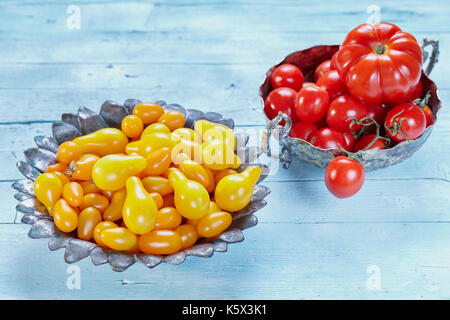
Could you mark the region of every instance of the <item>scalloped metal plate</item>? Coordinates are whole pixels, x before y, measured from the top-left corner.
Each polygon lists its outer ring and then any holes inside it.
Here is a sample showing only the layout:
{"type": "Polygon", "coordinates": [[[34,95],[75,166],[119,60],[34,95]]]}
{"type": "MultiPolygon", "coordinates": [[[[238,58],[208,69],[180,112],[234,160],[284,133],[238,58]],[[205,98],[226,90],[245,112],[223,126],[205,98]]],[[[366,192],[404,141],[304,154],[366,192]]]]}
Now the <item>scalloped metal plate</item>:
{"type": "MultiPolygon", "coordinates": [[[[17,205],[17,211],[23,213],[21,221],[26,224],[30,224],[29,237],[35,239],[49,238],[48,246],[50,251],[65,249],[64,258],[67,263],[74,263],[90,256],[93,265],[109,264],[112,270],[119,272],[126,270],[137,261],[149,268],[153,268],[162,263],[179,264],[185,261],[188,256],[207,258],[213,257],[214,252],[226,252],[228,244],[244,241],[243,230],[257,225],[258,220],[254,213],[266,205],[265,197],[270,193],[270,188],[259,184],[268,176],[269,169],[265,164],[255,163],[243,163],[239,171],[250,165],[257,165],[262,167],[262,173],[255,188],[251,202],[243,209],[233,214],[233,221],[230,227],[219,236],[209,239],[200,239],[197,244],[190,248],[172,255],[162,256],[146,254],[131,254],[113,251],[106,251],[95,243],[78,239],[75,234],[66,234],[59,231],[43,205],[34,197],[33,184],[36,177],[55,161],[55,155],[59,144],[65,141],[70,140],[85,133],[90,133],[106,126],[117,126],[127,114],[131,114],[133,107],[142,101],[135,99],[127,99],[122,105],[109,100],[104,102],[98,114],[84,107],[80,107],[77,115],[69,113],[62,114],[62,122],[57,122],[52,125],[53,136],[35,136],[35,142],[38,148],[30,148],[25,151],[25,157],[27,161],[18,161],[17,168],[27,179],[15,181],[12,186],[17,192],[14,197],[21,202],[17,205]]],[[[156,103],[160,104],[166,111],[173,110],[179,111],[186,115],[185,127],[192,128],[196,120],[204,119],[223,124],[234,129],[234,119],[225,119],[221,114],[214,112],[205,113],[199,110],[191,109],[186,110],[180,104],[169,104],[159,99],[156,103]]],[[[251,154],[254,147],[246,146],[249,140],[244,132],[237,132],[236,135],[244,154],[251,154]]],[[[256,157],[244,157],[248,161],[253,162],[256,157]]]]}

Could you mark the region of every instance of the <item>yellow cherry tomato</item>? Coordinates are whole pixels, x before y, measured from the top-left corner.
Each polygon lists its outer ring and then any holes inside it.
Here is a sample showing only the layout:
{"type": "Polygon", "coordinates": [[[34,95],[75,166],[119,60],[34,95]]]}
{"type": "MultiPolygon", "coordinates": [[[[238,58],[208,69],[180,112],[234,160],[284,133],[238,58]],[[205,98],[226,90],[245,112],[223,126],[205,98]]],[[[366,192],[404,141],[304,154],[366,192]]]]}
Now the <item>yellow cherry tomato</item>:
{"type": "Polygon", "coordinates": [[[80,186],[81,186],[83,190],[83,194],[94,193],[101,193],[102,191],[101,189],[96,186],[93,182],[89,181],[82,181],[81,183],[80,181],[80,186]]]}
{"type": "Polygon", "coordinates": [[[112,154],[103,157],[96,162],[92,170],[92,177],[94,182],[100,189],[107,190],[116,191],[124,188],[127,180],[130,177],[138,174],[146,168],[147,164],[147,160],[141,156],[137,156],[117,154],[112,154]]]}
{"type": "Polygon", "coordinates": [[[48,212],[52,217],[53,214],[53,208],[55,204],[61,196],[62,192],[62,183],[60,179],[56,174],[52,173],[43,173],[37,177],[34,183],[34,193],[36,197],[46,208],[48,212]]]}
{"type": "Polygon", "coordinates": [[[202,166],[206,172],[208,176],[209,182],[207,186],[205,187],[209,193],[211,193],[213,192],[215,188],[214,175],[211,169],[210,169],[204,165],[202,165],[202,166]]]}
{"type": "Polygon", "coordinates": [[[177,111],[169,111],[164,114],[160,116],[157,122],[164,124],[172,131],[176,130],[176,129],[184,127],[185,119],[184,115],[181,113],[177,111]]]}
{"type": "Polygon", "coordinates": [[[106,197],[100,194],[96,193],[89,193],[85,195],[84,194],[82,203],[79,207],[81,211],[88,207],[94,207],[103,213],[109,205],[109,199],[106,197]]]}
{"type": "Polygon", "coordinates": [[[169,134],[171,133],[169,128],[165,125],[161,123],[152,123],[145,128],[141,135],[141,139],[142,138],[151,133],[156,132],[161,132],[169,134]]]}
{"type": "Polygon", "coordinates": [[[171,152],[170,148],[164,147],[150,152],[146,158],[147,160],[147,165],[143,172],[147,175],[154,176],[160,175],[164,173],[169,167],[171,163],[171,152]]]}
{"type": "Polygon", "coordinates": [[[168,177],[171,171],[178,170],[179,170],[178,167],[174,166],[172,166],[168,168],[161,176],[168,179],[168,177]]]}
{"type": "Polygon", "coordinates": [[[196,219],[187,219],[187,222],[185,222],[189,225],[196,227],[200,219],[200,218],[196,219]]]}
{"type": "Polygon", "coordinates": [[[102,216],[99,210],[93,207],[88,207],[82,210],[78,218],[78,222],[77,233],[79,239],[90,241],[93,237],[94,229],[102,220],[102,216]]]}
{"type": "Polygon", "coordinates": [[[114,191],[106,190],[101,190],[101,194],[108,198],[111,202],[112,197],[114,193],[114,191]]]}
{"type": "Polygon", "coordinates": [[[73,207],[78,207],[82,204],[83,200],[83,190],[81,186],[81,185],[76,182],[69,182],[63,186],[62,193],[63,198],[73,207]]]}
{"type": "Polygon", "coordinates": [[[58,162],[52,165],[50,165],[46,168],[46,172],[48,173],[53,172],[58,172],[63,173],[69,168],[67,164],[58,162]]]}
{"type": "Polygon", "coordinates": [[[60,172],[56,171],[52,173],[55,174],[61,181],[63,186],[70,182],[70,179],[64,174],[60,172]]]}
{"type": "Polygon", "coordinates": [[[180,249],[180,250],[184,250],[191,247],[195,244],[198,239],[198,233],[196,227],[188,224],[187,224],[179,226],[175,230],[175,232],[179,234],[181,238],[182,245],[180,249]]]}
{"type": "Polygon", "coordinates": [[[71,162],[79,159],[82,153],[80,146],[76,143],[72,141],[66,141],[61,144],[58,148],[56,156],[56,160],[61,163],[69,165],[71,162]]]}
{"type": "Polygon", "coordinates": [[[162,208],[164,204],[164,200],[162,196],[158,193],[156,192],[152,192],[148,194],[152,197],[158,210],[162,208]]]}
{"type": "Polygon", "coordinates": [[[236,139],[232,129],[224,125],[211,122],[211,121],[201,119],[195,122],[194,129],[201,137],[203,141],[213,140],[217,140],[226,144],[230,149],[234,150],[236,146],[236,139]]]}
{"type": "Polygon", "coordinates": [[[125,251],[126,253],[135,254],[140,253],[139,244],[140,235],[136,235],[136,242],[134,246],[130,249],[125,251]]]}
{"type": "Polygon", "coordinates": [[[181,141],[181,139],[185,140],[189,140],[194,141],[198,143],[202,143],[202,141],[201,137],[198,133],[193,130],[189,128],[186,128],[182,127],[184,128],[179,128],[174,130],[172,133],[172,135],[178,136],[181,141]]]}
{"type": "Polygon", "coordinates": [[[164,113],[164,109],[159,105],[155,103],[149,102],[144,102],[135,106],[133,110],[133,115],[137,116],[142,120],[144,124],[150,124],[156,122],[164,113]]]}
{"type": "Polygon", "coordinates": [[[209,213],[200,219],[196,227],[198,232],[199,236],[207,238],[213,237],[218,235],[228,228],[232,222],[232,216],[227,212],[219,211],[221,212],[217,212],[209,213]]]}
{"type": "Polygon", "coordinates": [[[135,115],[127,115],[122,121],[121,125],[121,129],[128,137],[132,138],[136,138],[140,136],[144,128],[144,126],[143,122],[140,117],[139,117],[135,115]]]}
{"type": "Polygon", "coordinates": [[[203,216],[208,212],[210,199],[209,194],[203,185],[195,181],[187,179],[180,170],[175,170],[169,173],[169,180],[174,189],[174,197],[175,207],[182,216],[188,219],[197,219],[203,216]]]}
{"type": "Polygon", "coordinates": [[[173,193],[174,190],[168,179],[163,177],[157,176],[150,176],[143,179],[142,178],[142,183],[147,191],[147,192],[151,193],[152,192],[156,192],[162,195],[163,197],[168,194],[173,193]]]}
{"type": "Polygon", "coordinates": [[[92,170],[94,165],[99,159],[100,158],[96,155],[92,154],[83,154],[73,165],[73,169],[68,169],[72,171],[71,172],[69,176],[74,179],[86,181],[88,181],[92,179],[92,170]]]}
{"type": "Polygon", "coordinates": [[[210,201],[210,204],[208,213],[212,213],[222,211],[222,210],[215,201],[210,201]]]}
{"type": "Polygon", "coordinates": [[[116,221],[122,218],[122,210],[126,197],[126,189],[124,188],[113,193],[109,206],[107,207],[103,213],[103,219],[106,221],[116,221]]]}
{"type": "Polygon", "coordinates": [[[174,231],[170,230],[155,230],[141,236],[139,240],[139,247],[142,252],[149,254],[163,255],[172,254],[177,252],[181,249],[182,243],[180,235],[174,231]]]}
{"type": "Polygon", "coordinates": [[[69,232],[73,231],[77,228],[78,224],[78,215],[75,209],[70,206],[67,201],[63,199],[59,199],[55,204],[53,214],[54,222],[56,226],[60,231],[65,232],[69,232]]]}
{"type": "Polygon", "coordinates": [[[131,177],[127,179],[126,184],[127,195],[123,206],[122,213],[123,220],[128,229],[129,229],[136,234],[144,234],[150,232],[154,227],[158,211],[154,200],[145,189],[139,178],[135,177],[131,177]]]}
{"type": "Polygon", "coordinates": [[[237,174],[238,172],[236,170],[229,168],[222,170],[218,172],[214,175],[214,179],[215,185],[224,177],[231,174],[237,174]]]}
{"type": "Polygon", "coordinates": [[[221,170],[229,168],[238,163],[240,164],[240,159],[238,160],[239,157],[235,154],[233,150],[221,141],[217,140],[206,140],[202,145],[202,160],[204,165],[209,168],[215,170],[221,170]]]}
{"type": "Polygon", "coordinates": [[[171,207],[164,207],[159,210],[157,215],[155,224],[153,230],[172,230],[176,228],[181,224],[182,218],[182,217],[175,208],[171,207]]]}
{"type": "Polygon", "coordinates": [[[194,161],[190,160],[184,160],[179,166],[179,170],[184,174],[186,178],[197,182],[201,184],[206,188],[210,183],[209,175],[208,174],[204,168],[198,163],[194,161]]]}
{"type": "Polygon", "coordinates": [[[104,221],[97,224],[94,229],[93,236],[96,243],[100,246],[104,248],[108,248],[108,246],[102,242],[101,238],[101,234],[104,230],[114,228],[118,228],[119,226],[115,223],[111,221],[104,221]]]}
{"type": "Polygon", "coordinates": [[[218,183],[215,190],[215,201],[219,206],[221,208],[227,211],[234,212],[241,210],[249,203],[252,197],[254,187],[261,174],[261,168],[257,166],[253,167],[248,167],[242,173],[228,175],[221,179],[218,183]]]}
{"type": "Polygon", "coordinates": [[[182,161],[187,160],[193,160],[199,163],[203,162],[202,161],[202,145],[196,141],[190,140],[181,139],[172,149],[172,162],[178,166],[182,161]]]}
{"type": "Polygon", "coordinates": [[[171,135],[163,132],[153,132],[143,137],[139,141],[130,142],[126,147],[126,154],[137,154],[146,157],[153,151],[157,150],[161,148],[168,148],[172,149],[177,143],[171,135]]]}
{"type": "Polygon", "coordinates": [[[80,146],[82,153],[90,153],[102,156],[109,155],[107,154],[125,153],[125,148],[129,141],[127,136],[121,130],[114,128],[104,128],[90,134],[78,137],[72,141],[76,143],[80,146]]]}
{"type": "Polygon", "coordinates": [[[131,231],[126,228],[119,227],[117,228],[110,228],[106,229],[101,232],[101,241],[107,246],[112,249],[120,251],[125,251],[133,249],[135,247],[137,240],[137,236],[131,231]]]}

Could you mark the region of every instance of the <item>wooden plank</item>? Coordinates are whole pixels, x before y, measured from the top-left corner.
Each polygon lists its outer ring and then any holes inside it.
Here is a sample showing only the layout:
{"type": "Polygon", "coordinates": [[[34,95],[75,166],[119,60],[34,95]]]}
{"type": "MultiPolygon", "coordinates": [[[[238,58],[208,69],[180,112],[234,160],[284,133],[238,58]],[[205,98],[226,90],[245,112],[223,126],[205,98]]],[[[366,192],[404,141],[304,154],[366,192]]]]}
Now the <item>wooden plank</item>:
{"type": "MultiPolygon", "coordinates": [[[[106,5],[102,3],[83,3],[80,7],[82,11],[82,30],[96,32],[122,32],[126,31],[143,32],[154,30],[167,31],[204,32],[206,25],[209,32],[268,32],[297,32],[302,31],[307,35],[310,31],[319,32],[328,32],[332,30],[347,31],[351,28],[367,20],[367,7],[373,3],[367,0],[345,5],[337,2],[317,2],[312,5],[306,2],[285,2],[275,5],[268,2],[242,2],[225,3],[216,1],[211,3],[205,2],[199,4],[192,2],[174,5],[169,2],[113,2],[106,5]],[[120,21],[120,23],[111,23],[111,21],[120,21]]],[[[0,30],[12,31],[16,34],[25,35],[31,30],[38,30],[37,34],[67,33],[66,22],[67,17],[66,10],[70,3],[4,3],[2,10],[4,17],[0,22],[0,30]]],[[[448,3],[440,1],[417,2],[409,7],[401,6],[388,1],[380,1],[381,15],[383,20],[399,24],[403,28],[411,32],[423,31],[446,32],[446,8],[448,3]],[[416,23],[420,20],[428,23],[416,23]]]]}
{"type": "Polygon", "coordinates": [[[63,250],[49,253],[46,240],[32,240],[27,238],[28,226],[20,225],[1,225],[0,252],[0,298],[41,299],[237,299],[431,299],[450,297],[450,272],[448,244],[450,231],[449,223],[433,224],[422,223],[400,224],[289,224],[261,223],[256,227],[245,231],[246,239],[242,243],[230,245],[227,253],[216,253],[210,260],[192,257],[179,266],[163,264],[151,270],[138,263],[123,273],[115,273],[106,265],[94,267],[88,258],[74,265],[80,267],[81,290],[67,290],[66,282],[70,274],[63,260],[63,250]],[[380,290],[375,290],[367,284],[369,278],[375,276],[371,270],[379,270],[380,290]]]}
{"type": "MultiPolygon", "coordinates": [[[[144,34],[128,32],[118,34],[113,36],[105,33],[84,33],[78,38],[69,37],[65,34],[42,39],[36,38],[24,39],[15,37],[11,39],[6,36],[0,39],[0,43],[4,48],[0,53],[0,64],[51,63],[78,63],[123,64],[138,63],[185,64],[213,63],[220,64],[232,63],[247,64],[274,64],[291,52],[303,49],[317,45],[341,43],[345,37],[346,33],[333,31],[325,33],[318,33],[313,38],[305,37],[301,35],[295,36],[289,33],[247,33],[231,34],[191,32],[159,32],[155,31],[144,34]]],[[[420,43],[424,37],[440,40],[442,63],[447,63],[445,58],[449,56],[449,33],[441,33],[419,32],[413,34],[420,43]]]]}
{"type": "MultiPolygon", "coordinates": [[[[259,85],[264,81],[266,71],[277,61],[265,64],[228,64],[222,65],[208,64],[194,65],[184,64],[177,65],[151,64],[116,64],[112,67],[106,63],[102,65],[96,64],[37,64],[1,65],[0,70],[5,77],[0,78],[0,89],[26,89],[30,88],[43,90],[62,89],[69,91],[75,89],[95,90],[110,89],[132,89],[151,90],[165,88],[189,88],[194,92],[207,89],[224,90],[228,89],[232,91],[243,89],[241,96],[249,95],[253,96],[257,95],[259,85]],[[250,87],[251,91],[245,92],[250,87]],[[181,73],[185,77],[180,77],[181,73]]],[[[432,78],[440,88],[449,88],[446,84],[445,63],[433,71],[432,78]]]]}

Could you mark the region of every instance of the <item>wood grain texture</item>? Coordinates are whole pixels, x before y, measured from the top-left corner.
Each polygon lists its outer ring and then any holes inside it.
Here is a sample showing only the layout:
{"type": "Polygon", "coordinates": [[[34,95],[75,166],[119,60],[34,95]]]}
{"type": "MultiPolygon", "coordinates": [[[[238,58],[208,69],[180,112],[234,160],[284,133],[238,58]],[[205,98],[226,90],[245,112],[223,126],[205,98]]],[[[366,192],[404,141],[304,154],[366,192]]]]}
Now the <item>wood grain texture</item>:
{"type": "MultiPolygon", "coordinates": [[[[0,4],[0,133],[0,298],[14,299],[42,298],[169,299],[444,299],[450,299],[450,143],[450,82],[447,77],[450,70],[450,32],[447,21],[450,4],[446,1],[343,1],[332,3],[325,1],[252,0],[204,1],[182,0],[169,1],[53,0],[3,0],[0,4]],[[272,189],[267,206],[258,213],[259,226],[245,231],[245,242],[229,246],[228,253],[216,253],[212,259],[190,258],[180,266],[162,264],[151,271],[138,263],[123,273],[115,273],[106,265],[94,267],[89,259],[76,263],[81,269],[81,290],[69,290],[66,285],[68,276],[63,251],[49,252],[46,240],[32,240],[27,237],[29,226],[21,224],[11,184],[21,177],[15,166],[25,149],[34,145],[33,136],[51,134],[51,122],[58,120],[63,112],[75,112],[80,105],[98,111],[103,101],[110,99],[121,102],[128,98],[147,100],[162,99],[205,111],[216,111],[235,119],[238,129],[259,132],[266,126],[257,92],[267,69],[291,52],[315,45],[340,43],[350,29],[368,19],[366,8],[372,4],[381,6],[381,19],[395,23],[421,40],[425,36],[441,40],[440,61],[430,77],[438,84],[443,106],[432,134],[423,148],[405,162],[382,170],[368,173],[364,187],[356,196],[345,200],[337,200],[328,193],[323,182],[323,170],[295,160],[289,170],[280,169],[264,183],[272,189]],[[81,12],[81,30],[69,30],[66,26],[68,5],[79,5],[81,12]],[[367,285],[372,265],[380,271],[381,290],[371,290],[367,285]]],[[[250,142],[259,143],[257,136],[250,142]]]]}

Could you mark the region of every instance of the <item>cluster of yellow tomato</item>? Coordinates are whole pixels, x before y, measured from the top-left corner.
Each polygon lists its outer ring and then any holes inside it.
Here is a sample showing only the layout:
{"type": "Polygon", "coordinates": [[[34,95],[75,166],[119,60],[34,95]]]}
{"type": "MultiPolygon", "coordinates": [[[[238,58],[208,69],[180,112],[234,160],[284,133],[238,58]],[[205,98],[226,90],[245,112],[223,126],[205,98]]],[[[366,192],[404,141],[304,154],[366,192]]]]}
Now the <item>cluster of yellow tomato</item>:
{"type": "Polygon", "coordinates": [[[232,130],[225,126],[204,120],[197,121],[192,129],[184,128],[185,119],[182,113],[175,111],[165,112],[161,106],[148,102],[139,104],[133,110],[133,114],[123,118],[121,129],[105,128],[61,144],[56,155],[57,163],[49,166],[35,181],[34,190],[37,199],[44,204],[59,230],[66,232],[76,231],[80,239],[92,241],[105,248],[133,253],[172,254],[190,247],[201,237],[208,238],[216,236],[228,228],[232,221],[231,213],[241,210],[250,202],[254,187],[261,173],[260,167],[250,167],[239,174],[236,170],[242,162],[235,153],[236,139],[232,130]]]}

